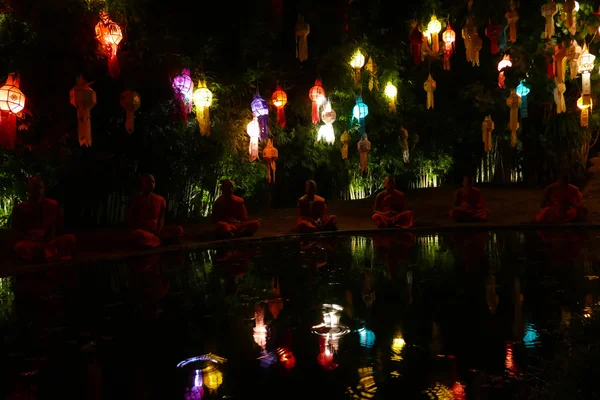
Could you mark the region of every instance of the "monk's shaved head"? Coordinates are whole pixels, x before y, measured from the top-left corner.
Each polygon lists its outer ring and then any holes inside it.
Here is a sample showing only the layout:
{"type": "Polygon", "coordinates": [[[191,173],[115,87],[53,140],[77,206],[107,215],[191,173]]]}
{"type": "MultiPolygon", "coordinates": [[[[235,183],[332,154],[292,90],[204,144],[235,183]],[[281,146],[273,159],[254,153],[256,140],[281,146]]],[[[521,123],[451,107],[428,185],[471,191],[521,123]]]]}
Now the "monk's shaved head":
{"type": "Polygon", "coordinates": [[[29,177],[27,180],[27,192],[30,199],[35,201],[43,198],[45,194],[45,186],[44,182],[41,178],[37,177],[29,177]]]}
{"type": "Polygon", "coordinates": [[[221,181],[221,187],[222,193],[227,195],[231,195],[233,194],[235,185],[233,181],[229,179],[226,179],[221,181]]]}
{"type": "Polygon", "coordinates": [[[386,175],[384,179],[384,187],[389,191],[395,189],[396,183],[395,178],[391,175],[386,175]]]}
{"type": "Polygon", "coordinates": [[[316,194],[317,192],[317,186],[315,181],[313,180],[307,180],[305,184],[305,190],[307,194],[316,194]]]}
{"type": "Polygon", "coordinates": [[[144,194],[148,194],[150,193],[154,190],[155,186],[155,179],[153,175],[151,174],[144,174],[140,176],[140,185],[141,189],[144,194]]]}

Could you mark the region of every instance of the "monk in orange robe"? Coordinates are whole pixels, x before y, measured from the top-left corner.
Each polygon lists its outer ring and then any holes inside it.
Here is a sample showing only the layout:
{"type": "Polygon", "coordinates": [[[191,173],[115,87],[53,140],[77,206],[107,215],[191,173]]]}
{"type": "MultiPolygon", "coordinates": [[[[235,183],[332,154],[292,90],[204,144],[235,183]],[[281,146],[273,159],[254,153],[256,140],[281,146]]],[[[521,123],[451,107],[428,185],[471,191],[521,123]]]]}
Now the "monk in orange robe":
{"type": "Polygon", "coordinates": [[[306,194],[299,199],[297,205],[299,216],[297,223],[297,229],[301,232],[312,232],[332,230],[337,230],[337,220],[335,215],[325,215],[327,208],[326,202],[324,198],[316,195],[317,190],[317,186],[315,182],[310,180],[305,183],[305,190],[306,194]]]}
{"type": "Polygon", "coordinates": [[[385,190],[378,194],[375,201],[374,212],[372,219],[378,228],[409,228],[413,226],[413,215],[412,211],[406,210],[406,205],[405,198],[403,193],[395,189],[396,182],[392,176],[385,176],[384,182],[385,190]]]}
{"type": "Polygon", "coordinates": [[[568,175],[563,175],[559,181],[547,187],[544,192],[543,198],[541,202],[541,211],[535,218],[535,223],[556,224],[567,222],[582,221],[587,217],[588,210],[581,204],[582,198],[582,194],[576,186],[569,184],[569,179],[568,175]]]}
{"type": "Polygon", "coordinates": [[[221,181],[222,195],[218,197],[213,206],[213,219],[216,223],[216,234],[222,237],[241,237],[252,236],[259,229],[260,225],[259,221],[255,220],[248,220],[248,216],[244,201],[242,198],[234,195],[234,182],[230,180],[221,181]]]}
{"type": "Polygon", "coordinates": [[[161,196],[153,193],[155,186],[155,179],[153,175],[148,174],[140,177],[141,194],[133,198],[130,205],[128,214],[129,224],[132,230],[132,236],[135,242],[142,247],[155,248],[163,244],[168,244],[180,242],[184,232],[182,226],[164,226],[166,211],[166,200],[161,196]]]}
{"type": "Polygon", "coordinates": [[[486,220],[491,215],[490,211],[484,208],[484,203],[483,198],[479,189],[473,186],[473,181],[471,177],[465,176],[463,179],[463,187],[456,192],[454,206],[449,213],[450,217],[456,222],[481,222],[486,220]]]}
{"type": "Polygon", "coordinates": [[[19,257],[26,261],[43,261],[47,262],[71,259],[73,250],[77,239],[73,234],[56,235],[56,230],[62,222],[63,215],[57,201],[45,197],[45,184],[40,178],[32,177],[27,180],[27,188],[29,200],[16,205],[13,211],[12,227],[17,241],[14,250],[19,257]]]}

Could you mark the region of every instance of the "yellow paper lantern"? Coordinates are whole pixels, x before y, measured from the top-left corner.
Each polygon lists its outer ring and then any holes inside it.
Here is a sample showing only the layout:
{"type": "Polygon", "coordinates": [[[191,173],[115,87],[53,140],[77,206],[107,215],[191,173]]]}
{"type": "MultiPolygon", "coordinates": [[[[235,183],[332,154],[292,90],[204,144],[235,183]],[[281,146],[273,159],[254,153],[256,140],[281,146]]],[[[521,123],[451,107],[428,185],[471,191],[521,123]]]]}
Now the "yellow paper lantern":
{"type": "Polygon", "coordinates": [[[348,157],[348,146],[350,141],[350,137],[347,131],[344,131],[340,138],[342,145],[340,152],[341,150],[342,159],[347,159],[348,157]]]}
{"type": "Polygon", "coordinates": [[[438,36],[441,30],[441,24],[439,20],[437,20],[436,16],[434,15],[433,14],[427,28],[428,32],[431,34],[432,46],[432,52],[436,55],[439,51],[439,40],[438,36]]]}
{"type": "Polygon", "coordinates": [[[207,87],[205,81],[199,81],[198,88],[193,94],[193,99],[195,104],[196,112],[196,117],[199,124],[200,132],[201,136],[208,136],[210,133],[210,120],[209,107],[211,106],[213,97],[212,93],[207,87]]]}
{"type": "Polygon", "coordinates": [[[545,36],[547,40],[554,36],[555,32],[555,27],[554,16],[558,11],[558,5],[552,0],[548,0],[548,3],[544,4],[541,8],[541,15],[545,18],[546,22],[545,27],[545,36]]]}
{"type": "Polygon", "coordinates": [[[388,99],[389,101],[389,112],[391,113],[396,111],[396,107],[397,89],[391,82],[388,82],[384,90],[385,95],[388,99]]]}
{"type": "Polygon", "coordinates": [[[351,66],[354,70],[354,77],[355,85],[359,86],[360,82],[360,71],[364,65],[365,63],[365,59],[364,55],[359,51],[361,50],[357,50],[351,59],[350,64],[351,66]]]}
{"type": "Polygon", "coordinates": [[[492,149],[492,138],[491,134],[495,128],[495,124],[491,118],[491,115],[488,115],[484,120],[482,124],[482,140],[484,144],[484,151],[489,153],[492,149]]]}
{"type": "Polygon", "coordinates": [[[516,93],[516,89],[511,89],[511,92],[509,96],[506,101],[507,106],[510,108],[510,113],[509,128],[511,132],[511,146],[516,148],[517,140],[517,130],[519,129],[518,114],[518,110],[522,100],[520,96],[516,93]]]}
{"type": "Polygon", "coordinates": [[[424,89],[427,93],[427,101],[426,105],[427,109],[433,109],[434,107],[434,92],[436,89],[436,83],[433,79],[430,73],[429,76],[427,80],[425,81],[424,85],[424,89]]]}
{"type": "Polygon", "coordinates": [[[577,108],[581,109],[580,124],[583,127],[587,127],[589,122],[589,114],[590,110],[593,105],[592,100],[590,95],[583,95],[578,99],[577,104],[577,108]]]}

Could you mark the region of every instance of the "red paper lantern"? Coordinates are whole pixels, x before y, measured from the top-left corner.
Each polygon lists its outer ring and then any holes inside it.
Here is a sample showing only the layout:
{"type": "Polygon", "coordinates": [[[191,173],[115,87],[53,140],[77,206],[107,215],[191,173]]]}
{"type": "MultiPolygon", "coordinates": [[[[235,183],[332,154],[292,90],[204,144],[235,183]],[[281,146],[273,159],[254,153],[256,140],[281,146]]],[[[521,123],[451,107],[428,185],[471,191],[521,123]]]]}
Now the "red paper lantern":
{"type": "Polygon", "coordinates": [[[410,38],[411,46],[411,51],[413,55],[413,60],[415,65],[419,65],[421,62],[421,46],[423,39],[423,35],[419,29],[417,25],[411,34],[410,38]]]}
{"type": "Polygon", "coordinates": [[[490,40],[490,44],[491,48],[490,49],[492,54],[498,54],[499,50],[498,40],[501,33],[501,26],[490,19],[488,27],[485,29],[485,33],[489,40],[490,40]]]}
{"type": "Polygon", "coordinates": [[[278,84],[276,91],[272,94],[272,101],[277,110],[277,116],[279,125],[283,128],[286,124],[284,108],[287,103],[287,95],[278,84]]]}
{"type": "Polygon", "coordinates": [[[319,114],[319,107],[325,102],[326,96],[321,80],[317,79],[314,86],[310,89],[309,93],[309,97],[312,102],[312,122],[315,124],[319,123],[320,119],[319,114]]]}

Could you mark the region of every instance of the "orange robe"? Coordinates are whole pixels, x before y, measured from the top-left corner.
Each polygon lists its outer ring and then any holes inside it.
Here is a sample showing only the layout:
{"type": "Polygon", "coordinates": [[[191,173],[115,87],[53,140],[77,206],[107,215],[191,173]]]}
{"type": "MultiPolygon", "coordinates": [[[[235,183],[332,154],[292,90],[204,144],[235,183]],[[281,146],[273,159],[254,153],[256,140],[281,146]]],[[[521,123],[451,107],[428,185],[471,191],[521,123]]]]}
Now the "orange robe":
{"type": "Polygon", "coordinates": [[[166,201],[162,196],[151,193],[148,197],[142,194],[135,197],[130,204],[129,213],[130,225],[133,227],[132,236],[136,243],[142,246],[155,248],[161,245],[163,241],[175,241],[180,240],[184,232],[182,226],[171,226],[163,227],[158,233],[159,225],[159,220],[166,212],[166,201]]]}
{"type": "Polygon", "coordinates": [[[313,201],[310,201],[306,195],[298,200],[297,206],[300,217],[297,222],[297,229],[302,232],[313,232],[337,229],[337,219],[335,215],[325,215],[327,208],[325,198],[315,195],[313,201]]]}
{"type": "Polygon", "coordinates": [[[485,221],[492,214],[489,210],[484,208],[484,202],[480,190],[474,187],[469,188],[463,188],[458,191],[454,209],[450,210],[449,214],[452,219],[457,222],[478,222],[485,221]]]}
{"type": "Polygon", "coordinates": [[[62,221],[63,215],[57,201],[45,197],[40,205],[27,201],[17,205],[14,210],[16,223],[18,223],[17,229],[28,237],[16,243],[14,250],[17,255],[26,261],[43,260],[47,262],[65,260],[71,259],[73,250],[76,242],[76,237],[71,234],[61,235],[50,238],[46,237],[48,232],[55,229],[62,221]]]}
{"type": "Polygon", "coordinates": [[[583,220],[587,215],[587,210],[584,206],[580,204],[582,199],[582,194],[576,186],[569,185],[565,188],[556,183],[547,188],[546,191],[550,193],[547,204],[535,218],[535,222],[547,224],[556,224],[578,220],[583,220]]]}
{"type": "Polygon", "coordinates": [[[413,226],[413,212],[406,209],[405,197],[403,193],[395,189],[391,194],[386,191],[379,193],[376,198],[375,209],[386,214],[373,214],[372,219],[378,228],[409,228],[413,226]]]}
{"type": "Polygon", "coordinates": [[[233,195],[229,197],[222,195],[215,201],[213,208],[213,217],[217,222],[215,230],[218,235],[228,235],[236,237],[251,236],[259,229],[260,225],[259,221],[255,220],[248,220],[248,216],[244,201],[241,197],[233,195]]]}

